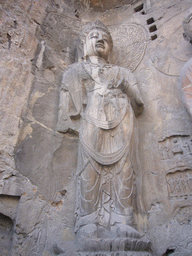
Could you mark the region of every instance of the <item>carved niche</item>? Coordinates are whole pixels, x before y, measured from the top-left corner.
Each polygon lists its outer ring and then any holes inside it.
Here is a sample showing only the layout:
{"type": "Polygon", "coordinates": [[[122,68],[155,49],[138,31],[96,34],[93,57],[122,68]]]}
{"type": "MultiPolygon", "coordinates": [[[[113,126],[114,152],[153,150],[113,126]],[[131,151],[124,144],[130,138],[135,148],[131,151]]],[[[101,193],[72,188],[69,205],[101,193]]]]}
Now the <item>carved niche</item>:
{"type": "Polygon", "coordinates": [[[180,136],[176,135],[165,139],[163,141],[159,141],[159,150],[161,161],[165,164],[165,168],[169,170],[166,172],[166,179],[168,192],[168,196],[170,200],[181,200],[192,199],[192,136],[180,136]]]}
{"type": "Polygon", "coordinates": [[[192,168],[190,167],[181,167],[169,171],[166,176],[166,179],[168,187],[169,199],[172,200],[177,200],[192,199],[192,168]]]}
{"type": "Polygon", "coordinates": [[[178,161],[182,159],[189,159],[190,161],[192,154],[192,137],[190,136],[173,136],[166,139],[162,141],[159,141],[159,151],[161,160],[166,161],[178,161]]]}

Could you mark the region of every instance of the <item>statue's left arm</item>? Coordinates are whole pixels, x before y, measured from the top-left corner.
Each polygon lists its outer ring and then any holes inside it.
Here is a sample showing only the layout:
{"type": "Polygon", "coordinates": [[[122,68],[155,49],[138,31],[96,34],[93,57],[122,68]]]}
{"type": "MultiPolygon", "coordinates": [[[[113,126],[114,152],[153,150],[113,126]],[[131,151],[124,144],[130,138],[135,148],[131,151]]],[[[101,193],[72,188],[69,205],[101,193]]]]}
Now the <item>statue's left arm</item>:
{"type": "Polygon", "coordinates": [[[143,100],[140,92],[138,86],[136,79],[133,73],[129,70],[121,68],[120,75],[120,79],[118,83],[118,87],[122,89],[123,92],[126,93],[129,98],[130,98],[132,107],[136,116],[140,115],[143,112],[144,106],[143,100]]]}
{"type": "Polygon", "coordinates": [[[62,132],[68,132],[73,131],[78,132],[79,128],[80,110],[81,112],[82,104],[82,98],[81,85],[79,77],[80,69],[79,71],[79,66],[78,64],[74,64],[68,67],[68,68],[64,73],[62,77],[60,93],[60,98],[59,109],[57,127],[57,131],[62,132]]]}

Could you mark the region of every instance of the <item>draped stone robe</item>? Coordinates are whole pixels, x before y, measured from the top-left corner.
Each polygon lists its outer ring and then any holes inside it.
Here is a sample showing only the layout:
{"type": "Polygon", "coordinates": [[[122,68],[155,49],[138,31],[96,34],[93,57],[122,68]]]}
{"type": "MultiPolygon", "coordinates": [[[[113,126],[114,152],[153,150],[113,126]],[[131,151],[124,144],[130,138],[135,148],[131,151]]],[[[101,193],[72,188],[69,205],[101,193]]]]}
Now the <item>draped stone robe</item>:
{"type": "Polygon", "coordinates": [[[101,65],[88,62],[72,64],[65,72],[62,79],[58,127],[59,131],[66,132],[71,130],[78,131],[80,141],[79,146],[77,170],[77,176],[76,221],[75,232],[82,226],[93,223],[107,228],[116,223],[121,223],[131,225],[133,221],[132,204],[134,169],[137,163],[138,159],[136,152],[137,142],[137,130],[134,111],[137,115],[139,107],[137,103],[140,97],[135,78],[129,70],[120,67],[107,64],[101,65]]]}

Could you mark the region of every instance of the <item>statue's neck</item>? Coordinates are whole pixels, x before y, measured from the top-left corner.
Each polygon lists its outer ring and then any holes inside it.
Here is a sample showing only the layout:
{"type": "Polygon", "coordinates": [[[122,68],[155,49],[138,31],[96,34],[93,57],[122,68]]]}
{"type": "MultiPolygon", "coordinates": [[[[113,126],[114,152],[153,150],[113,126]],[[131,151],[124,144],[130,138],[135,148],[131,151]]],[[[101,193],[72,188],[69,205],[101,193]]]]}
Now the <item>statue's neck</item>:
{"type": "Polygon", "coordinates": [[[89,61],[94,64],[102,64],[106,63],[106,60],[98,56],[90,56],[88,57],[88,61],[89,61]]]}

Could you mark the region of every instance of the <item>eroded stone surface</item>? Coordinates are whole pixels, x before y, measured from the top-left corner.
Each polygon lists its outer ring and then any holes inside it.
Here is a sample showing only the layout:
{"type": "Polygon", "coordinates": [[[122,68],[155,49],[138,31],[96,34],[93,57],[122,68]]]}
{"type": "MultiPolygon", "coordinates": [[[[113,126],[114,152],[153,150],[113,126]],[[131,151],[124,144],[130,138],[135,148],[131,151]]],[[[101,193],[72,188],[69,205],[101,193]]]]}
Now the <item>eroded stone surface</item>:
{"type": "MultiPolygon", "coordinates": [[[[192,47],[190,43],[184,40],[182,24],[186,12],[191,6],[191,1],[170,0],[166,1],[143,1],[143,7],[135,13],[135,5],[125,5],[106,10],[97,11],[93,8],[96,1],[90,7],[90,1],[56,1],[4,1],[1,5],[1,85],[1,152],[1,176],[0,191],[3,196],[17,197],[18,205],[10,208],[6,205],[4,214],[15,220],[16,225],[14,229],[12,247],[12,255],[75,255],[76,251],[74,231],[75,220],[73,215],[75,207],[76,173],[78,142],[77,134],[72,132],[68,134],[62,135],[55,131],[58,111],[59,89],[62,74],[67,66],[75,62],[76,56],[75,47],[80,30],[86,23],[98,19],[108,26],[111,33],[118,35],[117,31],[118,25],[124,33],[126,27],[130,28],[135,25],[143,28],[147,35],[137,47],[141,46],[142,57],[134,71],[145,105],[145,109],[142,116],[138,117],[139,139],[139,149],[142,179],[137,180],[134,194],[141,203],[141,194],[145,201],[137,206],[134,215],[138,230],[143,234],[147,231],[147,237],[152,243],[153,254],[160,256],[164,254],[181,255],[191,255],[191,200],[189,191],[192,186],[186,187],[182,184],[190,180],[191,167],[190,140],[192,126],[191,119],[182,103],[179,77],[183,66],[192,56],[192,47]],[[144,42],[147,46],[143,52],[144,42]],[[16,172],[14,158],[16,159],[16,172]]],[[[131,55],[127,46],[124,55],[124,60],[131,55]]],[[[116,1],[110,1],[109,6],[113,5],[116,1]]],[[[129,28],[127,34],[131,34],[129,28]]]]}
{"type": "Polygon", "coordinates": [[[6,216],[2,214],[0,214],[0,246],[1,254],[4,255],[8,255],[10,253],[11,249],[12,240],[13,236],[13,223],[11,219],[6,216]]]}

